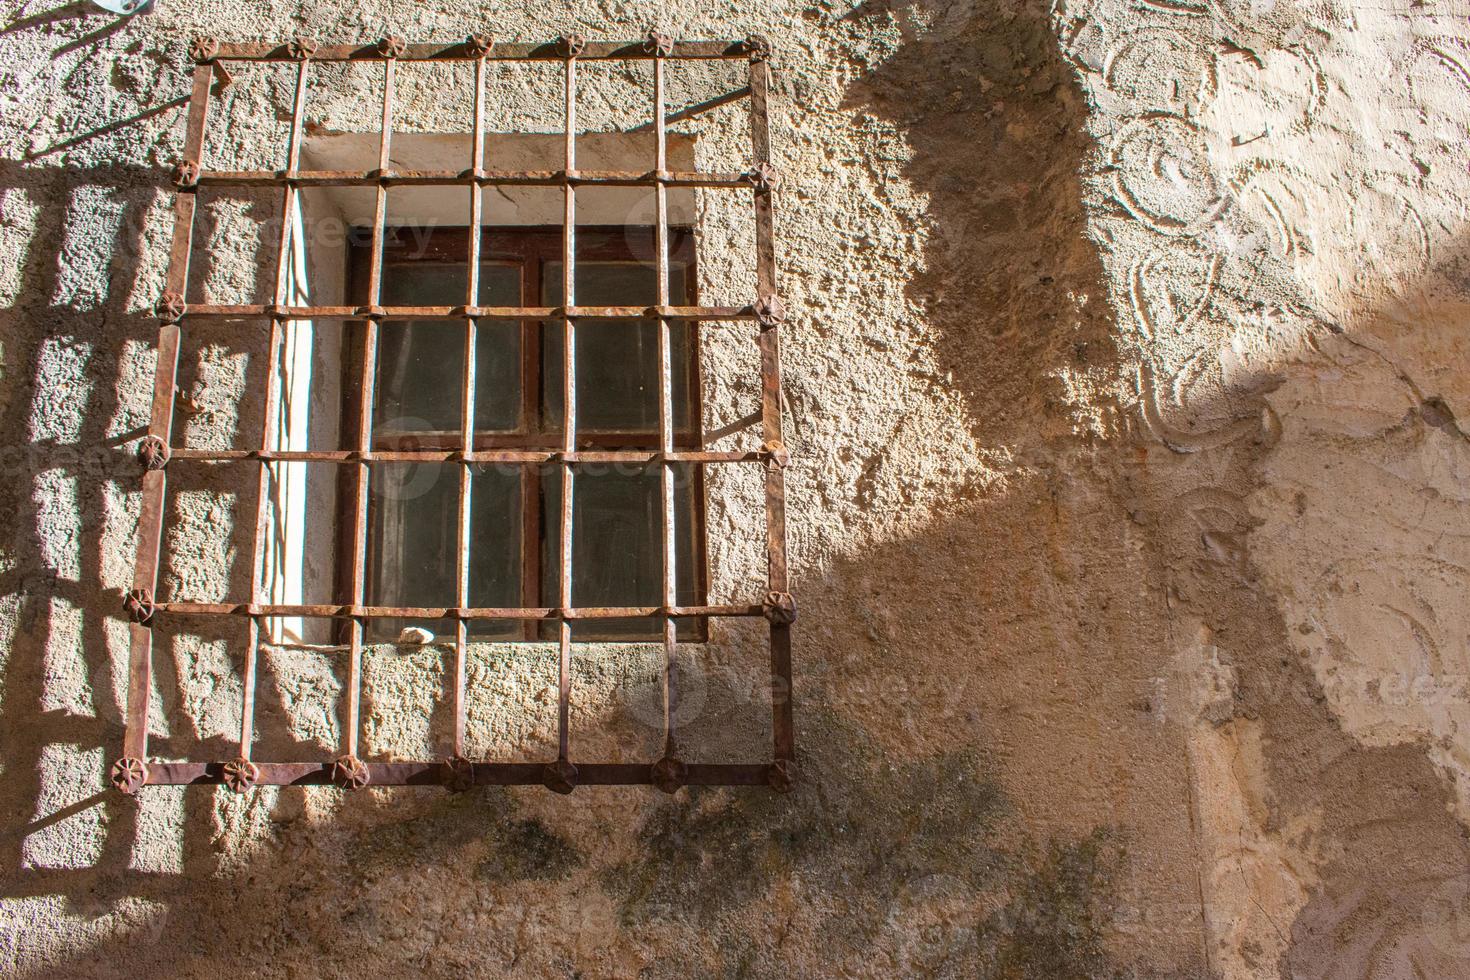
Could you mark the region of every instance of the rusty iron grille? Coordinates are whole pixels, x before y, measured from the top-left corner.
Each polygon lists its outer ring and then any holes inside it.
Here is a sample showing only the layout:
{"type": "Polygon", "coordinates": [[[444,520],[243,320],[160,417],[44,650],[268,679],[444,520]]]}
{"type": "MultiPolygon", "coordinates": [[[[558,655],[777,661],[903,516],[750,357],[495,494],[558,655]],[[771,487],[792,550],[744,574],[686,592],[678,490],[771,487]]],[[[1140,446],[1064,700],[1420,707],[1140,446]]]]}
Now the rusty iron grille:
{"type": "Polygon", "coordinates": [[[137,448],[144,472],[134,581],[123,603],[130,625],[130,671],[124,752],[109,771],[114,787],[130,795],[147,785],[222,784],[239,793],[258,785],[439,785],[462,791],[476,784],[533,785],[567,794],[580,785],[653,785],[670,794],[685,785],[765,786],[786,791],[795,777],[790,640],[797,610],[787,582],[784,473],[789,459],[782,433],[778,335],[785,316],[776,281],[772,202],[781,178],[771,161],[768,113],[771,44],[758,36],[739,41],[676,41],[656,32],[636,43],[594,42],[572,34],[544,44],[502,43],[478,34],[456,44],[409,44],[393,36],[369,45],[326,45],[299,36],[286,44],[228,44],[200,37],[190,49],[195,64],[183,159],[174,170],[177,198],[166,288],[156,308],[161,324],[149,431],[137,448]],[[563,188],[562,307],[478,307],[479,235],[470,235],[466,305],[450,307],[385,307],[379,304],[389,185],[461,185],[469,188],[468,226],[481,226],[481,188],[506,184],[563,188]],[[185,300],[198,190],[210,186],[277,186],[289,215],[303,186],[376,187],[367,306],[285,306],[289,223],[282,221],[273,302],[257,305],[195,305],[185,300]],[[681,760],[672,722],[679,694],[676,619],[761,616],[768,621],[772,710],[772,757],[743,764],[691,764],[681,760]],[[248,624],[238,758],[166,763],[147,759],[153,626],[166,617],[246,617],[248,624]],[[364,605],[369,464],[384,461],[458,463],[457,604],[452,609],[364,605]],[[574,620],[650,617],[662,622],[663,757],[646,763],[575,762],[568,734],[574,620]],[[368,762],[360,757],[362,662],[366,623],[375,618],[443,618],[455,622],[453,756],[421,762],[368,762]],[[561,469],[558,605],[548,608],[481,608],[468,606],[470,464],[549,465],[561,469]],[[482,762],[465,757],[467,627],[476,620],[547,621],[559,630],[558,753],[550,761],[482,762]],[[249,601],[220,603],[155,601],[169,466],[185,460],[257,464],[259,471],[249,601]],[[654,607],[576,607],[571,596],[574,471],[585,462],[650,464],[661,470],[663,567],[662,604],[654,607]],[[271,617],[324,617],[346,622],[349,643],[338,757],[332,762],[252,759],[257,659],[265,621],[271,617]],[[268,463],[300,460],[344,465],[356,469],[348,604],[284,605],[264,603],[259,564],[265,530],[268,463]],[[675,467],[749,463],[764,469],[767,580],[747,604],[676,606],[674,508],[675,467]],[[171,446],[181,332],[190,322],[244,318],[269,320],[265,420],[257,449],[215,451],[171,446]],[[558,322],[563,333],[563,444],[560,451],[480,450],[473,445],[476,325],[480,319],[558,322]],[[386,318],[464,321],[460,447],[375,452],[371,442],[373,388],[379,323],[386,318]],[[690,321],[754,321],[758,324],[762,449],[748,453],[674,449],[670,325],[690,321]],[[574,336],[580,319],[658,322],[659,450],[578,450],[576,429],[574,336]],[[365,338],[355,370],[362,384],[352,450],[272,451],[279,388],[274,367],[290,320],[360,321],[365,338]],[[669,187],[725,188],[750,195],[754,210],[757,290],[746,306],[669,306],[669,227],[667,193],[669,187]],[[647,187],[655,190],[658,303],[654,306],[577,307],[574,288],[577,189],[589,185],[647,187]],[[294,62],[294,105],[284,171],[219,171],[200,168],[213,81],[230,85],[229,62],[294,62]],[[565,158],[560,171],[501,172],[484,168],[486,69],[488,61],[559,61],[564,67],[565,158]],[[469,158],[459,171],[394,170],[390,166],[396,64],[404,60],[473,62],[475,93],[469,158]],[[575,156],[577,66],[585,60],[651,60],[654,157],[650,171],[579,171],[575,156]],[[304,107],[314,61],[359,61],[382,65],[384,88],[378,167],[366,172],[300,170],[304,107]],[[753,165],[745,172],[679,172],[666,169],[667,123],[740,98],[748,101],[753,165]],[[748,61],[748,86],[670,115],[665,106],[665,64],[682,58],[748,61]]]}

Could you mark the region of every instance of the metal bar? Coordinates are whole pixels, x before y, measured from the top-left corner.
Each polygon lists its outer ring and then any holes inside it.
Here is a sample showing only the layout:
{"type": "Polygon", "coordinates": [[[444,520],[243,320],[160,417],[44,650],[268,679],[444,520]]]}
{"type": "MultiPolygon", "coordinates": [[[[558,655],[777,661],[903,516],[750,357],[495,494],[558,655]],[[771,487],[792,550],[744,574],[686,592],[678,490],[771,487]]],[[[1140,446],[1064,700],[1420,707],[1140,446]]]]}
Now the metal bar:
{"type": "MultiPolygon", "coordinates": [[[[791,682],[791,624],[773,619],[770,629],[774,759],[786,762],[794,760],[794,728],[791,682]]],[[[762,426],[765,449],[774,453],[784,452],[779,347],[779,317],[771,317],[772,323],[763,323],[759,336],[762,389],[762,426]]],[[[790,596],[786,550],[784,466],[766,466],[766,491],[768,586],[773,595],[790,596]]],[[[757,286],[758,295],[779,306],[774,240],[773,187],[757,185],[753,192],[755,217],[757,286]]],[[[758,172],[771,165],[768,106],[769,62],[756,57],[749,65],[751,126],[754,169],[758,172]]]]}
{"type": "MultiPolygon", "coordinates": [[[[559,545],[558,605],[564,610],[572,608],[572,582],[574,494],[573,464],[564,461],[561,467],[562,481],[559,545]]],[[[569,315],[562,319],[564,352],[563,371],[563,453],[576,452],[576,417],[575,322],[569,315]]],[[[559,624],[558,763],[569,763],[570,662],[571,654],[571,622],[564,617],[559,624]]],[[[575,250],[576,186],[568,182],[564,187],[562,301],[568,309],[575,305],[575,250]]],[[[568,56],[565,61],[564,119],[565,125],[565,170],[569,173],[575,170],[576,133],[576,56],[568,56]]]]}
{"type": "Polygon", "coordinates": [[[751,184],[746,173],[718,171],[666,171],[662,173],[614,170],[487,171],[477,168],[462,171],[446,170],[392,169],[385,166],[374,170],[244,171],[205,170],[200,173],[197,183],[202,186],[275,186],[287,180],[301,186],[430,186],[458,185],[488,187],[511,186],[648,186],[727,188],[745,188],[751,184]]]}
{"type": "Polygon", "coordinates": [[[288,604],[220,603],[174,601],[155,603],[156,614],[186,616],[232,616],[364,619],[399,618],[490,620],[569,620],[635,619],[666,615],[679,618],[728,618],[765,616],[763,604],[613,607],[438,607],[343,604],[295,605],[288,604]]]}
{"type": "MultiPolygon", "coordinates": [[[[469,606],[469,550],[471,545],[472,481],[469,466],[460,466],[459,471],[459,506],[456,546],[456,603],[461,607],[469,606]]],[[[468,622],[460,618],[456,623],[455,655],[453,689],[453,750],[455,758],[464,758],[467,726],[465,696],[468,647],[468,622]]],[[[476,375],[476,320],[469,316],[465,319],[464,364],[462,383],[461,452],[468,455],[474,451],[476,375]]],[[[481,250],[482,193],[479,185],[470,186],[469,243],[466,308],[477,306],[479,298],[479,269],[481,250]]],[[[483,57],[475,61],[472,138],[470,170],[477,174],[482,170],[484,143],[484,106],[486,62],[483,57]]]]}
{"type": "MultiPolygon", "coordinates": [[[[366,764],[370,786],[442,786],[454,776],[446,762],[370,762],[366,764]]],[[[767,784],[770,765],[758,764],[690,764],[685,782],[692,785],[755,786],[767,784]]],[[[317,762],[258,762],[259,776],[256,785],[328,785],[332,783],[332,763],[317,762]]],[[[172,762],[149,765],[148,785],[209,785],[222,783],[225,762],[172,762]]],[[[472,785],[537,785],[543,783],[544,764],[531,762],[475,762],[472,771],[472,785]]],[[[645,763],[588,763],[577,766],[577,785],[647,785],[651,782],[650,765],[645,763]]]]}
{"type": "MultiPolygon", "coordinates": [[[[123,757],[141,762],[147,757],[149,715],[152,681],[152,632],[145,616],[130,627],[128,698],[123,757]]],[[[151,603],[156,588],[166,496],[165,469],[149,469],[144,473],[133,584],[134,595],[151,603]]],[[[160,327],[148,437],[156,445],[165,447],[170,443],[177,376],[180,329],[175,321],[160,327]]],[[[181,303],[186,294],[197,190],[185,185],[176,196],[174,231],[165,290],[181,303]]],[[[183,166],[198,163],[202,155],[213,69],[208,64],[195,67],[186,131],[183,166]]]]}
{"type": "MultiPolygon", "coordinates": [[[[662,602],[666,608],[676,604],[676,568],[674,486],[674,465],[666,459],[660,464],[662,537],[662,602]]],[[[662,623],[664,658],[662,685],[664,736],[664,758],[674,760],[677,754],[674,732],[677,691],[676,671],[677,627],[674,617],[664,616],[662,623]]],[[[660,450],[666,454],[673,452],[673,405],[671,327],[668,319],[660,317],[658,321],[659,408],[660,450]]],[[[655,230],[657,305],[665,308],[670,304],[669,277],[667,189],[661,182],[655,188],[656,218],[655,230]]],[[[661,173],[667,164],[665,116],[665,63],[661,54],[653,62],[653,114],[655,138],[655,173],[661,173]]]]}
{"type": "Polygon", "coordinates": [[[277,306],[273,304],[231,305],[190,304],[186,316],[192,321],[209,318],[236,320],[275,315],[295,319],[358,319],[373,316],[389,319],[446,320],[460,322],[468,315],[476,318],[535,321],[553,319],[586,319],[642,321],[655,316],[673,320],[748,321],[758,318],[754,305],[734,307],[670,306],[607,306],[520,307],[404,306],[371,307],[365,306],[277,306]]]}
{"type": "MultiPolygon", "coordinates": [[[[361,617],[353,616],[349,628],[349,660],[345,696],[343,756],[357,758],[360,721],[361,667],[365,623],[361,617]]],[[[360,458],[355,489],[350,591],[354,605],[361,606],[365,597],[368,524],[369,462],[360,458]]],[[[357,448],[360,454],[371,448],[378,321],[370,318],[364,322],[357,425],[357,448]]],[[[380,185],[377,190],[370,256],[368,287],[368,306],[377,307],[381,300],[383,242],[387,217],[387,187],[380,185]]],[[[379,166],[386,169],[391,149],[394,90],[397,58],[385,60],[384,87],[380,136],[379,166]]]]}
{"type": "MultiPolygon", "coordinates": [[[[482,57],[497,61],[535,60],[544,61],[567,61],[566,51],[560,43],[497,42],[483,55],[471,45],[463,42],[449,45],[428,43],[408,44],[396,59],[414,61],[473,61],[482,57]]],[[[213,61],[284,61],[296,59],[297,55],[291,45],[267,43],[219,43],[209,58],[213,61]]],[[[681,41],[674,57],[680,60],[741,59],[749,56],[747,41],[711,40],[707,41],[681,41]]],[[[581,60],[647,60],[653,57],[642,42],[588,41],[575,57],[581,60]]],[[[324,44],[314,48],[310,57],[318,61],[383,60],[384,56],[378,45],[324,44]]]]}
{"type": "MultiPolygon", "coordinates": [[[[743,99],[750,95],[749,85],[702,102],[688,106],[676,112],[664,115],[663,120],[665,125],[677,123],[718,107],[743,99]]],[[[654,129],[655,123],[652,122],[633,127],[625,132],[634,133],[648,132],[654,129]]]]}
{"type": "Polygon", "coordinates": [[[218,450],[178,448],[171,451],[171,461],[233,461],[283,462],[298,461],[342,464],[362,462],[443,462],[473,464],[494,463],[534,465],[566,461],[574,464],[603,463],[655,464],[660,462],[713,464],[728,463],[763,463],[771,460],[772,454],[764,451],[674,451],[667,453],[657,450],[579,450],[570,454],[557,450],[478,450],[467,452],[460,449],[446,450],[375,450],[364,452],[352,450],[218,450]]]}
{"type": "MultiPolygon", "coordinates": [[[[278,370],[285,323],[280,316],[272,316],[267,345],[264,408],[260,443],[262,450],[272,449],[278,439],[275,424],[280,398],[278,370]]],[[[264,625],[259,617],[250,617],[242,678],[243,682],[240,757],[249,761],[252,748],[259,639],[264,625]]],[[[277,306],[285,306],[287,277],[293,247],[305,249],[304,242],[293,242],[294,216],[298,203],[298,189],[288,183],[282,189],[281,218],[272,295],[277,306]]],[[[251,604],[260,603],[265,570],[263,543],[266,531],[266,504],[274,464],[266,463],[259,467],[251,563],[251,604]]],[[[298,68],[290,131],[288,139],[286,169],[288,173],[296,171],[300,159],[307,78],[307,62],[303,59],[298,68]]]]}

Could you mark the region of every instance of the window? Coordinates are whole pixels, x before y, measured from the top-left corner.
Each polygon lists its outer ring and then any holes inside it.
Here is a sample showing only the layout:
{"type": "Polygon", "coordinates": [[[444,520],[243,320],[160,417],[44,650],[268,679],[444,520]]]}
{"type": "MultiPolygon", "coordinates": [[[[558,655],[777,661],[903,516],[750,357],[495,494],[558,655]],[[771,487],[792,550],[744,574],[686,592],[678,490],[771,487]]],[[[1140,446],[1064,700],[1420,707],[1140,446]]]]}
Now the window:
{"type": "MultiPolygon", "coordinates": [[[[468,604],[479,607],[557,606],[561,475],[557,468],[486,463],[471,467],[468,604]]],[[[657,467],[612,463],[581,468],[575,492],[572,598],[576,605],[595,607],[656,607],[662,604],[663,571],[661,478],[657,467]]],[[[458,485],[441,474],[385,464],[371,473],[368,603],[377,606],[442,606],[455,592],[458,485]]],[[[557,323],[477,320],[474,447],[556,451],[563,441],[562,334],[557,323]]],[[[456,323],[387,320],[379,327],[373,429],[375,450],[452,449],[461,442],[458,392],[466,358],[456,323]]],[[[585,319],[576,326],[577,440],[582,448],[658,450],[660,437],[658,322],[585,319]]],[[[479,304],[500,307],[561,305],[561,228],[487,227],[481,230],[479,304]]],[[[452,306],[466,295],[467,229],[436,229],[430,233],[390,228],[384,239],[381,293],[384,306],[452,306]]],[[[652,227],[577,227],[577,301],[586,306],[657,305],[652,227]]],[[[702,473],[696,465],[678,465],[674,482],[676,605],[700,606],[704,595],[702,473]]],[[[673,444],[685,450],[701,448],[696,320],[671,330],[673,444]]],[[[695,306],[693,230],[671,227],[668,296],[672,306],[695,306]]],[[[658,641],[663,634],[657,617],[575,622],[571,634],[577,640],[658,641]]],[[[470,635],[488,639],[555,639],[551,623],[477,620],[470,635]]],[[[369,627],[370,639],[391,639],[406,625],[453,636],[453,620],[376,619],[369,627]]],[[[351,282],[366,285],[371,233],[357,231],[351,282]]],[[[676,624],[683,641],[702,638],[705,619],[685,617],[676,624]]],[[[349,370],[344,418],[359,410],[349,370]]]]}
{"type": "Polygon", "coordinates": [[[123,603],[131,624],[126,734],[110,780],[125,794],[153,785],[222,784],[236,793],[265,785],[539,785],[566,794],[580,785],[715,785],[791,787],[795,754],[791,691],[791,640],[795,609],[787,572],[779,336],[785,316],[777,289],[773,210],[779,175],[771,163],[767,111],[770,45],[763,39],[676,42],[656,32],[638,42],[589,42],[575,34],[545,43],[498,43],[482,34],[451,44],[408,44],[392,36],[371,44],[229,44],[198,38],[183,158],[173,172],[177,193],[149,430],[137,447],[144,470],[134,582],[123,603]],[[680,691],[680,643],[702,638],[708,621],[726,617],[767,620],[771,695],[769,757],[741,763],[690,762],[672,724],[680,691]],[[235,757],[162,761],[148,756],[154,630],[160,621],[242,623],[240,728],[235,757]],[[227,600],[156,595],[170,470],[199,463],[256,468],[248,592],[227,600]],[[341,624],[341,685],[334,759],[255,759],[257,663],[263,640],[281,620],[341,624]],[[466,757],[466,661],[475,642],[535,640],[554,646],[558,659],[556,757],[493,762],[466,757]],[[363,648],[395,637],[405,625],[451,637],[444,704],[453,717],[453,740],[438,759],[373,759],[362,742],[363,648]],[[652,639],[662,642],[663,752],[657,759],[611,762],[579,758],[569,732],[573,656],[594,656],[603,642],[652,639]],[[263,325],[267,336],[261,438],[243,449],[173,445],[179,351],[184,334],[263,325]],[[257,301],[227,305],[187,293],[199,192],[216,186],[279,193],[281,221],[274,269],[262,269],[257,301]],[[560,66],[564,156],[556,170],[487,167],[484,108],[489,67],[560,66]],[[284,161],[256,169],[217,169],[202,159],[212,97],[241,63],[284,68],[293,94],[284,161]],[[707,466],[758,466],[763,474],[765,574],[729,604],[708,605],[702,504],[707,466]],[[578,169],[576,111],[580,62],[648,62],[651,158],[635,168],[578,169]],[[407,167],[393,155],[396,68],[402,62],[458,62],[471,67],[474,87],[463,158],[407,167]],[[691,188],[746,198],[754,213],[755,290],[732,306],[700,306],[694,234],[670,216],[670,194],[691,188]],[[757,323],[760,450],[713,450],[701,434],[699,336],[738,322],[757,323]],[[383,94],[375,163],[326,166],[303,155],[307,98],[314,76],[344,65],[377,72],[383,94]],[[287,521],[266,535],[267,514],[311,495],[296,467],[338,467],[343,495],[339,576],[333,602],[313,603],[267,584],[267,570],[306,562],[316,548],[287,521]],[[312,187],[362,192],[373,201],[354,252],[352,293],[329,305],[302,288],[305,195],[312,187]],[[732,173],[673,168],[667,122],[743,100],[749,107],[750,166],[732,173]],[[328,449],[300,445],[316,390],[295,391],[315,327],[331,321],[344,325],[344,446],[328,449]],[[467,205],[460,231],[434,231],[419,255],[401,247],[406,234],[425,242],[423,229],[389,223],[389,187],[458,189],[467,205]],[[747,62],[749,84],[670,112],[665,89],[665,65],[686,60],[747,62]],[[503,228],[487,220],[480,191],[545,188],[561,198],[563,223],[550,228],[503,228]],[[652,223],[585,228],[576,220],[578,192],[587,187],[642,188],[657,200],[652,223]]]}

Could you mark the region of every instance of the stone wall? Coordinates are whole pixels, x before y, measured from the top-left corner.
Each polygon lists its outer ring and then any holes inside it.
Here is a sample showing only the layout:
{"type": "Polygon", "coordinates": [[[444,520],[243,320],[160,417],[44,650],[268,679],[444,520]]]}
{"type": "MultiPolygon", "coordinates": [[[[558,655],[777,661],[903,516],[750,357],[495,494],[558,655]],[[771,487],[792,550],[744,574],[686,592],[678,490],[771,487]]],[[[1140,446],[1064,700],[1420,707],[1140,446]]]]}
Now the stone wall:
{"type": "MultiPolygon", "coordinates": [[[[1469,975],[1470,706],[1465,412],[1470,5],[1212,0],[706,5],[266,2],[232,7],[172,0],[132,20],[48,0],[11,4],[0,30],[0,453],[0,541],[0,963],[10,976],[863,976],[1348,978],[1469,975]],[[119,600],[131,577],[140,483],[132,448],[147,422],[156,335],[191,37],[451,40],[489,28],[505,39],[640,38],[653,23],[679,38],[769,36],[777,46],[773,142],[786,179],[777,210],[781,279],[791,317],[784,345],[792,570],[802,609],[795,651],[801,785],[792,793],[620,789],[477,791],[148,789],[136,804],[103,788],[121,744],[128,639],[119,600]]],[[[177,759],[230,756],[238,722],[240,635],[190,624],[159,631],[152,753],[177,759]]],[[[246,589],[254,476],[202,468],[172,475],[166,587],[195,598],[246,589]]],[[[546,649],[482,646],[471,663],[475,749],[487,758],[541,757],[555,728],[554,660],[546,649]]],[[[260,425],[261,336],[239,330],[189,338],[181,368],[181,438],[246,444],[260,425]]],[[[749,754],[766,738],[759,638],[732,628],[699,650],[684,738],[713,756],[749,754]]],[[[647,758],[655,656],[626,646],[579,655],[572,737],[591,754],[647,758]]],[[[442,750],[442,657],[381,647],[368,656],[364,744],[380,759],[442,750]]],[[[342,665],[329,655],[264,660],[257,758],[332,751],[342,665]]],[[[272,197],[218,193],[204,207],[193,287],[216,299],[257,294],[272,264],[272,197]]],[[[290,95],[266,73],[242,72],[223,103],[211,159],[258,167],[279,149],[290,95]]],[[[734,590],[758,576],[749,487],[733,476],[711,486],[709,533],[717,583],[734,590]]],[[[709,299],[746,291],[748,230],[702,194],[701,288],[709,299]]],[[[706,334],[707,427],[753,408],[748,344],[706,334]]],[[[490,110],[507,132],[555,133],[558,78],[550,67],[496,85],[490,110]]],[[[456,133],[470,90],[447,68],[403,84],[405,132],[456,133]]],[[[372,74],[326,73],[307,113],[311,133],[360,133],[372,74]]],[[[681,126],[702,166],[738,169],[748,133],[733,108],[681,126]]],[[[599,132],[638,122],[628,73],[587,71],[584,122],[599,132]]],[[[721,79],[692,71],[670,89],[688,99],[721,79]]]]}

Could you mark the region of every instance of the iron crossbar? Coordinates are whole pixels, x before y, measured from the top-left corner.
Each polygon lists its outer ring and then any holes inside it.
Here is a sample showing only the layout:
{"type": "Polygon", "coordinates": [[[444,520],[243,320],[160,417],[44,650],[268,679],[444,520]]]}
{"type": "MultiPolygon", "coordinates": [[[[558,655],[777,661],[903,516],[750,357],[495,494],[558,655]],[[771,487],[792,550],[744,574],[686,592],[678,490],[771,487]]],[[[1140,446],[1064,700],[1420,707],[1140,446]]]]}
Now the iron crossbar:
{"type": "Polygon", "coordinates": [[[656,32],[639,42],[589,42],[575,33],[547,43],[500,43],[483,34],[452,44],[409,44],[391,36],[369,45],[319,44],[302,36],[285,43],[233,44],[200,37],[190,48],[195,65],[182,161],[173,169],[177,195],[165,290],[157,306],[160,332],[149,428],[137,449],[144,468],[135,571],[124,605],[131,622],[127,724],[122,754],[109,773],[115,788],[132,795],[146,785],[222,784],[239,793],[258,785],[444,785],[460,791],[476,784],[541,785],[566,794],[580,785],[653,785],[671,793],[686,785],[766,785],[781,791],[793,785],[795,752],[791,692],[791,632],[796,612],[788,581],[785,516],[785,450],[780,398],[779,329],[785,318],[777,283],[772,204],[780,177],[771,161],[768,110],[771,45],[759,36],[740,41],[677,41],[656,32]],[[481,187],[516,184],[562,188],[562,307],[489,307],[478,305],[479,237],[471,234],[465,304],[457,307],[382,307],[382,266],[390,185],[466,186],[470,228],[482,224],[481,187]],[[270,302],[235,306],[186,301],[198,192],[206,186],[278,187],[284,215],[291,215],[303,186],[371,186],[376,192],[366,306],[292,305],[288,289],[291,222],[282,220],[270,302]],[[769,621],[772,746],[769,760],[747,764],[686,763],[675,735],[680,665],[676,620],[760,616],[769,621]],[[163,761],[148,758],[153,629],[163,619],[244,616],[248,625],[238,757],[229,760],[163,761]],[[635,764],[574,761],[569,731],[573,622],[647,617],[662,620],[663,753],[658,759],[635,764]],[[454,620],[453,750],[443,759],[418,762],[365,761],[360,750],[362,669],[366,623],[383,617],[454,620]],[[458,464],[454,604],[442,607],[390,607],[366,603],[369,465],[387,460],[458,464]],[[245,602],[156,601],[170,460],[259,464],[249,597],[245,602]],[[470,623],[497,620],[555,622],[558,644],[557,756],[554,760],[492,763],[466,757],[466,666],[470,623]],[[469,605],[472,463],[540,465],[559,469],[562,483],[557,538],[560,559],[554,607],[476,608],[469,605]],[[256,663],[267,618],[287,616],[346,620],[349,629],[339,754],[331,762],[254,760],[256,663]],[[759,464],[765,472],[766,581],[759,601],[722,605],[676,604],[675,467],[726,464],[759,464]],[[578,607],[572,594],[574,491],[579,464],[637,463],[660,468],[662,584],[659,603],[640,607],[578,607]],[[296,460],[355,467],[347,602],[323,605],[267,603],[263,593],[269,464],[296,460]],[[182,326],[251,318],[268,321],[265,409],[258,448],[207,451],[171,445],[182,326]],[[486,448],[474,430],[477,326],[480,319],[559,322],[563,337],[561,446],[542,450],[486,448]],[[755,321],[759,328],[762,449],[746,452],[708,451],[675,429],[671,325],[689,321],[755,321]],[[457,324],[464,354],[459,429],[434,448],[385,451],[372,448],[373,396],[380,320],[398,317],[457,324]],[[585,449],[576,430],[576,337],[579,320],[594,319],[658,323],[658,449],[585,449]],[[275,366],[292,320],[337,319],[362,323],[364,339],[356,366],[361,391],[349,450],[280,450],[276,408],[282,396],[275,366]],[[668,188],[744,189],[751,192],[755,222],[757,290],[747,305],[718,307],[670,305],[668,188]],[[577,189],[585,186],[649,187],[655,193],[658,300],[653,306],[580,307],[575,299],[577,189]],[[200,167],[213,81],[230,84],[228,62],[294,62],[294,93],[285,167],[270,171],[206,170],[200,167]],[[519,60],[563,63],[564,160],[560,170],[504,172],[484,169],[486,63],[519,60]],[[472,147],[463,171],[395,170],[390,165],[397,64],[402,61],[462,61],[474,63],[472,147]],[[644,60],[653,65],[652,115],[655,152],[648,171],[587,171],[576,166],[577,65],[588,60],[644,60]],[[302,171],[300,165],[311,64],[326,61],[376,62],[382,66],[383,94],[377,168],[365,171],[302,171]],[[667,170],[667,123],[740,99],[749,100],[753,166],[740,173],[667,170]],[[748,86],[670,114],[666,106],[665,65],[673,60],[741,59],[748,63],[748,86]]]}

